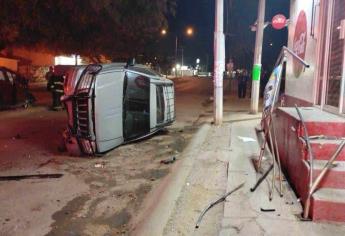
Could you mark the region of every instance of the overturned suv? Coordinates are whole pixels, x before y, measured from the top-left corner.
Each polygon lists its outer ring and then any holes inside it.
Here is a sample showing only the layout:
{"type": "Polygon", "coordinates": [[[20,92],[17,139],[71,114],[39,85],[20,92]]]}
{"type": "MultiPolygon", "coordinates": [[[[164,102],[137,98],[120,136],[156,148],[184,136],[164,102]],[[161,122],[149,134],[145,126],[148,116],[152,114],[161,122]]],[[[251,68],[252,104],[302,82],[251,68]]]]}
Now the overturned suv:
{"type": "Polygon", "coordinates": [[[68,69],[64,83],[64,95],[61,100],[64,102],[68,115],[68,128],[64,134],[65,145],[68,151],[72,155],[92,155],[101,154],[110,150],[122,144],[148,136],[169,125],[175,120],[174,99],[174,91],[173,82],[160,76],[160,75],[145,66],[137,65],[130,66],[120,63],[103,65],[94,65],[75,67],[68,69]]]}

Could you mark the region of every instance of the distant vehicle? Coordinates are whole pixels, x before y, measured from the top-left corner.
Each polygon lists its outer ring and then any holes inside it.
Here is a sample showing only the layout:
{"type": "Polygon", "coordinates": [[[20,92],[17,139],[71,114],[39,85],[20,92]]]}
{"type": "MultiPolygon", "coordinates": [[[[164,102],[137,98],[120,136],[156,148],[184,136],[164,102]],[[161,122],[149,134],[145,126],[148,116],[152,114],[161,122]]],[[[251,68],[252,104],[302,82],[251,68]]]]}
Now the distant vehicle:
{"type": "Polygon", "coordinates": [[[4,109],[16,106],[22,106],[26,107],[31,104],[35,101],[35,99],[28,89],[28,81],[24,77],[17,73],[9,69],[4,67],[0,67],[0,109],[4,109]]]}
{"type": "Polygon", "coordinates": [[[212,73],[210,72],[198,72],[198,75],[196,75],[200,78],[211,78],[212,77],[212,73]]]}
{"type": "Polygon", "coordinates": [[[68,115],[68,128],[64,135],[66,147],[70,154],[75,155],[90,155],[101,154],[110,150],[122,144],[148,136],[167,126],[172,124],[175,119],[174,98],[174,91],[173,82],[160,76],[159,74],[144,66],[140,65],[127,66],[123,63],[113,63],[115,64],[100,65],[78,66],[68,70],[64,84],[64,95],[61,99],[65,104],[68,115]]]}

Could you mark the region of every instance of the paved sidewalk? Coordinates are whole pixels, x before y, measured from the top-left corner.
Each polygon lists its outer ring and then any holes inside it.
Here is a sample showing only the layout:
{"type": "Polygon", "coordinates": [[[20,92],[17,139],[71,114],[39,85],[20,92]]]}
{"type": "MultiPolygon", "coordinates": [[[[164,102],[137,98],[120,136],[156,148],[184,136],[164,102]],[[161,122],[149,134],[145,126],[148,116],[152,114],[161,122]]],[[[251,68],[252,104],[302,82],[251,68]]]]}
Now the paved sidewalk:
{"type": "Polygon", "coordinates": [[[215,127],[205,123],[194,136],[191,142],[182,154],[184,157],[177,161],[172,175],[168,178],[157,188],[161,191],[154,191],[158,194],[149,196],[150,201],[146,205],[147,209],[152,209],[150,214],[146,215],[145,219],[137,228],[133,235],[172,235],[217,235],[223,214],[223,210],[222,203],[216,206],[203,219],[202,225],[199,229],[195,229],[195,223],[201,212],[211,201],[223,195],[225,191],[227,179],[227,150],[222,149],[229,146],[229,129],[222,127],[215,127]]]}
{"type": "MultiPolygon", "coordinates": [[[[269,202],[268,195],[269,188],[268,183],[273,179],[271,174],[267,178],[253,194],[250,190],[261,176],[254,169],[251,159],[256,158],[260,150],[258,137],[255,132],[255,128],[260,122],[261,115],[251,115],[242,110],[233,110],[224,114],[224,122],[222,126],[215,126],[209,125],[213,119],[205,116],[200,122],[206,122],[194,136],[190,144],[181,155],[185,155],[175,167],[175,171],[159,188],[158,195],[150,195],[151,202],[145,206],[149,209],[153,209],[150,215],[146,216],[144,221],[140,223],[133,235],[217,235],[221,236],[240,235],[271,235],[277,236],[292,235],[296,236],[313,235],[345,235],[345,226],[334,224],[302,222],[296,217],[301,214],[302,208],[294,193],[286,182],[284,182],[284,196],[281,198],[275,189],[273,201],[269,202]],[[195,229],[195,224],[202,210],[211,202],[217,199],[225,193],[233,189],[244,182],[245,186],[226,199],[225,203],[216,205],[207,212],[202,221],[199,229],[195,229]],[[262,212],[261,208],[275,210],[270,212],[262,212]],[[253,139],[248,141],[242,138],[248,138],[253,139]]],[[[269,165],[270,157],[265,155],[264,169],[269,165]]]]}
{"type": "MultiPolygon", "coordinates": [[[[242,121],[233,121],[230,126],[231,131],[229,153],[228,180],[227,191],[230,191],[244,181],[245,186],[227,198],[224,207],[224,215],[219,236],[236,235],[297,235],[345,235],[345,227],[341,225],[309,222],[301,222],[297,217],[302,211],[301,205],[293,192],[286,182],[283,183],[284,195],[282,198],[278,195],[277,188],[274,191],[274,197],[271,203],[268,198],[269,184],[272,179],[272,172],[254,193],[250,192],[250,189],[262,175],[257,174],[250,159],[257,157],[260,149],[258,139],[255,132],[255,128],[259,123],[260,119],[255,120],[251,120],[252,115],[242,115],[242,121]],[[245,142],[240,137],[247,137],[256,140],[252,142],[245,142]],[[267,209],[273,209],[276,211],[266,212],[262,212],[260,208],[267,209]]],[[[264,168],[267,168],[270,157],[266,157],[264,168]]],[[[238,117],[235,113],[232,117],[238,117]]],[[[278,181],[276,185],[278,188],[278,181]]]]}

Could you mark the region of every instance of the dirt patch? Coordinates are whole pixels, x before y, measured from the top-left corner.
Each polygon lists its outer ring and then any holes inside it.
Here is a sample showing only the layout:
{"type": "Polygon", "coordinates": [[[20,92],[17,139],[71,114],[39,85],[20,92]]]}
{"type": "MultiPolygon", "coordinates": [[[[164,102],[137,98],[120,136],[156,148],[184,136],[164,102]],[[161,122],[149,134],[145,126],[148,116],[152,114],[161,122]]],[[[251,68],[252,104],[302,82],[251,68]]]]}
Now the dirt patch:
{"type": "Polygon", "coordinates": [[[70,235],[77,235],[81,231],[84,219],[76,218],[76,213],[77,215],[78,210],[80,210],[89,198],[88,196],[79,196],[71,201],[64,207],[59,211],[55,213],[54,213],[52,217],[55,221],[56,222],[51,225],[51,230],[47,235],[47,236],[70,235]]]}
{"type": "Polygon", "coordinates": [[[72,161],[68,161],[62,165],[65,170],[76,175],[88,185],[90,190],[88,194],[82,197],[79,197],[70,202],[60,211],[54,214],[53,218],[55,221],[51,226],[51,232],[47,235],[128,235],[131,229],[131,220],[141,209],[141,205],[147,195],[159,182],[159,180],[168,175],[173,165],[167,165],[161,164],[161,160],[173,157],[180,158],[180,154],[185,148],[196,129],[195,127],[187,127],[183,129],[171,128],[162,131],[148,139],[122,146],[108,153],[101,158],[91,159],[75,159],[72,161]]]}
{"type": "MultiPolygon", "coordinates": [[[[127,231],[126,229],[126,225],[127,225],[131,218],[131,214],[125,209],[124,209],[119,212],[108,218],[104,219],[96,220],[99,222],[97,223],[106,224],[109,226],[113,229],[117,229],[117,232],[119,232],[123,233],[127,231]]],[[[114,233],[114,230],[113,231],[114,233]]]]}
{"type": "Polygon", "coordinates": [[[131,177],[132,178],[139,179],[141,178],[153,181],[164,177],[165,176],[169,173],[169,169],[151,169],[153,170],[148,170],[136,175],[131,177]]]}

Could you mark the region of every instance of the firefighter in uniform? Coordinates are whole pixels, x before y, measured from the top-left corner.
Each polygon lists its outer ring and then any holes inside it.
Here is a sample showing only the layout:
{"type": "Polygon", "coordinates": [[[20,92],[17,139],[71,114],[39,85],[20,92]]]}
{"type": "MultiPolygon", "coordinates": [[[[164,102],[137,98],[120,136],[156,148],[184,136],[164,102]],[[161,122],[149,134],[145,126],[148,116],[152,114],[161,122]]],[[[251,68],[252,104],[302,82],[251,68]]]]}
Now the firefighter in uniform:
{"type": "Polygon", "coordinates": [[[60,99],[64,92],[64,88],[63,86],[64,80],[64,76],[52,75],[51,78],[51,83],[50,90],[52,94],[52,109],[55,110],[61,110],[62,108],[62,104],[60,100],[60,99]]]}

